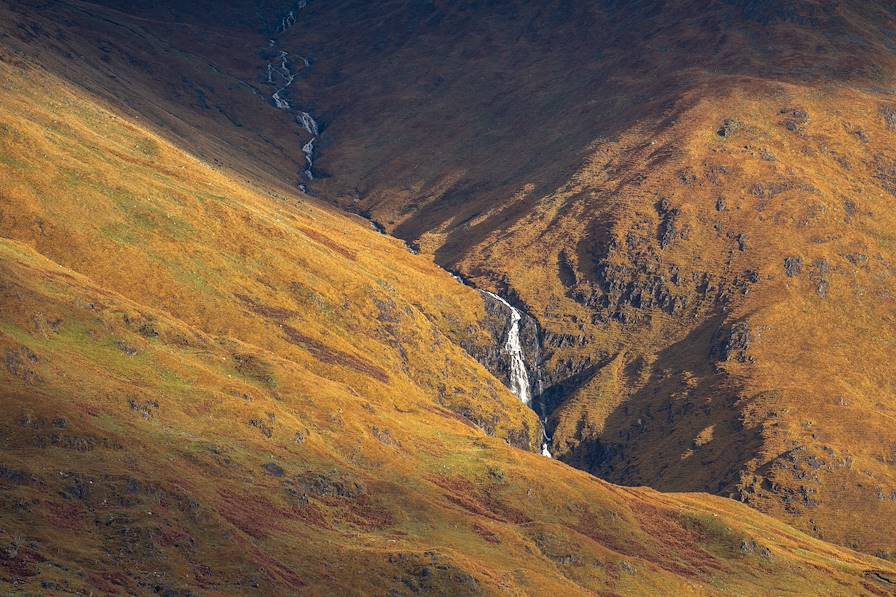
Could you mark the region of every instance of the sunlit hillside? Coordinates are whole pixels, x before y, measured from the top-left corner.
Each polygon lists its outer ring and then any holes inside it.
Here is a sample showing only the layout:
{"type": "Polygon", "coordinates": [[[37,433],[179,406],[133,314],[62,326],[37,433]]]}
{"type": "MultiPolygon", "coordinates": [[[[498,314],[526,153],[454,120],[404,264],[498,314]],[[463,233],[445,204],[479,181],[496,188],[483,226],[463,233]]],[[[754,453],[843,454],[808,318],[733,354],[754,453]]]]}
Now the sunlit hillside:
{"type": "MultiPolygon", "coordinates": [[[[869,442],[842,450],[865,411],[884,412],[874,401],[887,367],[889,302],[850,320],[846,297],[885,292],[887,217],[882,196],[868,194],[848,215],[870,247],[853,286],[838,283],[845,272],[831,269],[820,297],[810,247],[834,258],[835,246],[797,235],[805,276],[769,279],[779,236],[754,237],[757,276],[713,322],[750,316],[749,347],[730,336],[710,362],[690,345],[650,358],[638,355],[681,333],[697,346],[719,344],[710,326],[691,336],[680,320],[620,332],[620,321],[586,328],[613,348],[554,410],[549,423],[555,454],[586,470],[541,455],[543,434],[539,416],[485,367],[500,350],[495,305],[437,265],[431,252],[415,255],[403,241],[377,232],[368,221],[325,203],[327,179],[303,180],[301,147],[308,136],[261,91],[267,16],[284,8],[276,3],[236,2],[220,13],[196,7],[165,13],[165,3],[128,2],[117,8],[76,1],[0,3],[0,526],[0,593],[14,595],[618,595],[891,594],[896,586],[896,565],[842,544],[856,528],[857,546],[886,545],[889,510],[873,510],[845,483],[849,516],[868,518],[852,527],[831,514],[830,543],[788,525],[795,513],[780,510],[783,479],[757,489],[753,503],[777,518],[725,497],[613,485],[590,474],[593,469],[627,483],[678,490],[722,480],[742,448],[774,450],[804,436],[835,446],[828,460],[852,458],[830,474],[833,484],[842,469],[884,485],[891,471],[869,442]],[[632,378],[654,387],[720,400],[780,382],[787,349],[809,312],[845,331],[813,341],[828,348],[789,369],[792,388],[831,385],[805,372],[835,366],[859,321],[867,328],[866,367],[832,408],[856,410],[846,418],[808,401],[805,411],[779,409],[779,424],[762,423],[762,442],[741,445],[729,411],[674,472],[661,467],[680,439],[673,434],[638,445],[640,466],[603,471],[579,456],[595,421],[613,422],[620,412],[588,392],[622,399],[632,378]],[[802,302],[784,309],[776,299],[785,289],[802,302]],[[300,182],[310,184],[316,198],[295,190],[300,182]],[[809,416],[821,431],[792,422],[809,416]]],[[[505,272],[476,270],[477,281],[528,307],[545,327],[545,346],[558,337],[550,316],[554,252],[587,233],[573,228],[538,248],[521,220],[488,249],[505,272]]],[[[694,243],[714,267],[723,260],[700,207],[711,189],[702,172],[672,228],[691,221],[689,238],[668,245],[686,277],[701,266],[684,258],[685,242],[694,243]]],[[[682,128],[692,155],[716,155],[720,164],[762,130],[758,115],[729,138],[682,128]]],[[[730,196],[723,212],[727,227],[757,221],[745,200],[730,196]]],[[[648,217],[620,201],[611,222],[621,230],[648,217]]],[[[694,102],[691,123],[717,120],[716,104],[694,102]]],[[[819,214],[814,234],[835,234],[832,204],[819,214]]],[[[789,203],[759,213],[791,225],[789,203]]],[[[752,109],[751,100],[731,91],[725,105],[752,109]]],[[[565,310],[588,283],[574,275],[565,310]]],[[[793,400],[783,389],[753,408],[793,400]]],[[[685,203],[685,196],[669,193],[668,213],[685,203]]],[[[648,414],[624,413],[651,431],[648,414]]],[[[890,427],[878,421],[879,446],[886,444],[890,427]]],[[[873,139],[890,133],[869,124],[862,129],[873,139]]],[[[549,351],[549,371],[556,371],[562,353],[549,351]]],[[[590,247],[568,256],[573,270],[590,247]]],[[[823,197],[838,179],[816,182],[823,197]]],[[[758,166],[730,166],[732,178],[758,166]]],[[[789,152],[788,133],[772,129],[789,152]]],[[[815,455],[787,448],[799,460],[815,455]]],[[[548,210],[525,216],[541,222],[548,210]]]]}
{"type": "Polygon", "coordinates": [[[330,177],[315,183],[319,194],[349,209],[372,213],[386,228],[481,285],[505,293],[537,319],[544,333],[544,396],[556,456],[613,482],[671,490],[708,491],[742,500],[820,537],[885,557],[896,557],[896,410],[893,362],[896,358],[896,231],[896,13],[891,2],[762,2],[753,0],[644,2],[509,2],[449,5],[345,1],[312,4],[285,44],[319,58],[300,86],[329,127],[317,166],[330,177]]]}

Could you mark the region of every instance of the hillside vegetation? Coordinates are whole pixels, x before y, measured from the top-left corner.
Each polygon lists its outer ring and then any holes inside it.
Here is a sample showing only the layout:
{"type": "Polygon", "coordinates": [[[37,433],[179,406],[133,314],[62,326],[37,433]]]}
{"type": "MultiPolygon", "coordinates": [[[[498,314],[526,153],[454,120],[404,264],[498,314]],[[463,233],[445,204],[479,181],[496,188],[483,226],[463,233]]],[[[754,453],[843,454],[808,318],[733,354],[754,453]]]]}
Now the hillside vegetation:
{"type": "Polygon", "coordinates": [[[349,209],[371,213],[390,230],[484,287],[500,290],[537,318],[544,332],[546,405],[555,456],[614,482],[666,490],[707,491],[739,499],[820,537],[885,557],[896,555],[896,387],[894,381],[896,302],[896,211],[896,15],[891,2],[755,1],[418,3],[345,1],[312,4],[291,36],[292,44],[321,54],[301,90],[316,101],[317,112],[328,124],[317,166],[330,177],[315,183],[316,192],[349,209]]]}
{"type": "MultiPolygon", "coordinates": [[[[560,594],[889,594],[896,585],[896,567],[882,560],[819,540],[735,501],[699,493],[663,494],[651,489],[618,487],[537,453],[541,436],[539,419],[468,353],[493,341],[481,296],[399,241],[376,233],[367,223],[293,191],[285,175],[293,161],[264,139],[266,128],[236,127],[228,119],[182,102],[144,69],[119,63],[112,81],[86,49],[105,35],[74,36],[82,18],[138,34],[113,37],[120,45],[167,44],[129,17],[85,2],[53,4],[72,21],[65,23],[42,3],[3,6],[0,64],[0,591],[6,594],[347,594],[560,594]]],[[[215,95],[260,122],[285,118],[264,102],[223,87],[215,95]]],[[[170,49],[163,59],[181,60],[184,72],[208,72],[206,57],[170,49]]],[[[256,30],[231,31],[233,44],[264,44],[256,30]]]]}

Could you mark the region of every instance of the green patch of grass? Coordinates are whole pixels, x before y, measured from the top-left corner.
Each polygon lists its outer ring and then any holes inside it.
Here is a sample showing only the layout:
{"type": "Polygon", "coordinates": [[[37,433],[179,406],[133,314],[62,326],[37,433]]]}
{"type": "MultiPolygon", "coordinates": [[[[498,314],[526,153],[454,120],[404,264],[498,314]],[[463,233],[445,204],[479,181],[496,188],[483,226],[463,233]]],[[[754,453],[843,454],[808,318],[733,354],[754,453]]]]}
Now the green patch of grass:
{"type": "Polygon", "coordinates": [[[483,463],[488,461],[494,456],[490,448],[468,444],[465,450],[453,450],[441,456],[438,461],[433,463],[435,467],[432,472],[436,474],[444,474],[447,470],[450,476],[461,476],[468,479],[475,479],[483,477],[487,474],[483,463]]]}
{"type": "Polygon", "coordinates": [[[738,558],[745,557],[748,552],[744,550],[744,546],[750,546],[749,540],[745,535],[730,528],[720,519],[708,514],[682,513],[679,517],[679,521],[683,528],[697,535],[708,551],[724,558],[738,558]]]}
{"type": "Polygon", "coordinates": [[[221,204],[233,207],[240,207],[236,202],[229,198],[224,196],[207,193],[197,193],[196,198],[202,203],[221,203],[221,204]]]}
{"type": "Polygon", "coordinates": [[[0,321],[0,330],[39,355],[57,355],[61,358],[76,354],[114,375],[122,376],[130,382],[153,379],[157,373],[152,364],[152,358],[140,349],[136,354],[126,354],[133,343],[115,335],[102,335],[96,331],[102,327],[91,325],[83,320],[67,319],[58,332],[44,336],[35,336],[22,329],[0,321]]]}
{"type": "Polygon", "coordinates": [[[136,143],[136,147],[138,151],[147,156],[154,157],[158,157],[161,152],[159,144],[155,140],[148,138],[139,138],[136,143]]]}
{"type": "Polygon", "coordinates": [[[27,346],[29,349],[35,341],[34,337],[21,328],[6,321],[0,320],[0,334],[4,334],[18,343],[27,346]]]}
{"type": "Polygon", "coordinates": [[[0,165],[17,170],[25,170],[29,169],[29,164],[1,150],[0,151],[0,165]]]}
{"type": "Polygon", "coordinates": [[[161,219],[165,217],[164,212],[157,208],[148,206],[146,201],[130,192],[124,190],[108,188],[104,194],[111,200],[130,224],[139,229],[146,231],[155,231],[159,228],[161,219]]]}
{"type": "Polygon", "coordinates": [[[320,294],[313,289],[297,281],[290,284],[290,293],[298,305],[302,307],[302,311],[310,309],[314,310],[328,319],[334,317],[337,313],[336,306],[320,294]]]}
{"type": "Polygon", "coordinates": [[[106,225],[100,229],[103,235],[118,244],[127,245],[137,245],[140,240],[133,229],[125,224],[118,223],[106,225]]]}
{"type": "Polygon", "coordinates": [[[160,368],[158,371],[158,378],[161,383],[162,388],[169,393],[188,393],[195,390],[195,382],[185,378],[177,372],[167,368],[160,368]]]}
{"type": "Polygon", "coordinates": [[[85,177],[82,172],[67,168],[62,168],[62,181],[65,187],[73,191],[88,190],[105,197],[111,201],[124,221],[104,226],[101,229],[104,235],[120,244],[136,244],[142,234],[150,233],[165,240],[180,242],[187,240],[195,234],[195,228],[184,220],[173,215],[163,208],[164,202],[148,195],[144,196],[134,194],[126,190],[109,186],[99,181],[85,177]]]}
{"type": "Polygon", "coordinates": [[[175,280],[184,285],[195,289],[204,294],[212,294],[215,292],[207,268],[201,263],[194,259],[189,259],[185,261],[174,261],[166,259],[161,259],[171,273],[175,280]]]}
{"type": "Polygon", "coordinates": [[[896,246],[896,236],[889,231],[885,230],[871,230],[870,235],[876,240],[878,245],[881,250],[891,251],[896,246]]]}
{"type": "Polygon", "coordinates": [[[124,218],[125,222],[107,227],[102,231],[114,240],[128,244],[134,244],[138,240],[137,236],[141,233],[151,233],[167,241],[182,242],[192,237],[195,233],[193,226],[180,218],[176,217],[159,205],[153,205],[153,198],[148,196],[142,197],[124,190],[107,187],[103,185],[94,183],[98,191],[110,199],[124,218]]]}

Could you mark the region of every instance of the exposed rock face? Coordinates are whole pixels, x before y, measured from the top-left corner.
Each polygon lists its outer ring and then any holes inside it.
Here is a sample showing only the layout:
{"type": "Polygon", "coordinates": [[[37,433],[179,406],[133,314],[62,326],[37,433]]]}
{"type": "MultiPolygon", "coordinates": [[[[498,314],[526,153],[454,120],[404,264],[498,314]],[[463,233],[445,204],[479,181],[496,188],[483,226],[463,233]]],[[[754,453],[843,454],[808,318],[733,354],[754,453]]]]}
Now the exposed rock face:
{"type": "Polygon", "coordinates": [[[745,321],[739,321],[729,327],[721,329],[715,334],[710,356],[715,360],[722,362],[734,361],[744,363],[749,361],[748,351],[752,339],[749,324],[745,321]]]}
{"type": "Polygon", "coordinates": [[[624,245],[614,240],[609,243],[603,253],[598,245],[592,249],[593,270],[570,293],[570,297],[593,312],[592,323],[606,323],[616,321],[625,324],[647,321],[656,310],[680,318],[687,313],[694,314],[702,308],[724,299],[729,289],[721,291],[710,272],[693,272],[686,278],[676,263],[663,259],[659,250],[669,246],[676,238],[686,240],[687,225],[680,227],[681,210],[670,206],[668,200],[663,199],[656,205],[661,218],[657,236],[658,248],[645,243],[632,231],[628,231],[624,245]]]}
{"type": "Polygon", "coordinates": [[[892,131],[896,131],[896,106],[886,105],[880,108],[880,113],[882,117],[887,128],[892,131]]]}
{"type": "Polygon", "coordinates": [[[809,277],[812,282],[819,297],[823,298],[827,298],[830,281],[831,267],[829,262],[824,259],[820,258],[816,259],[810,272],[809,277]]]}
{"type": "MultiPolygon", "coordinates": [[[[504,348],[511,322],[507,307],[495,298],[485,293],[480,293],[486,306],[486,319],[483,323],[483,327],[494,341],[487,344],[481,344],[463,341],[462,346],[478,361],[507,386],[511,388],[511,365],[504,348]]],[[[539,373],[543,365],[540,335],[537,322],[523,310],[519,309],[521,317],[519,335],[526,366],[529,373],[530,395],[534,397],[540,393],[540,384],[539,373]]]]}
{"type": "Polygon", "coordinates": [[[717,132],[718,135],[723,138],[728,138],[734,135],[740,128],[740,122],[735,119],[731,119],[729,118],[724,121],[722,125],[717,132]]]}
{"type": "Polygon", "coordinates": [[[802,272],[803,265],[802,258],[798,256],[794,256],[785,258],[784,263],[785,272],[788,277],[792,277],[799,276],[802,272]]]}
{"type": "Polygon", "coordinates": [[[804,130],[803,128],[809,121],[809,115],[805,110],[798,108],[780,108],[780,114],[783,118],[781,124],[788,132],[802,134],[804,130]]]}
{"type": "Polygon", "coordinates": [[[661,250],[665,248],[681,235],[678,221],[681,214],[681,210],[677,208],[672,208],[668,199],[664,198],[657,204],[657,210],[661,219],[658,231],[658,238],[661,250]]]}

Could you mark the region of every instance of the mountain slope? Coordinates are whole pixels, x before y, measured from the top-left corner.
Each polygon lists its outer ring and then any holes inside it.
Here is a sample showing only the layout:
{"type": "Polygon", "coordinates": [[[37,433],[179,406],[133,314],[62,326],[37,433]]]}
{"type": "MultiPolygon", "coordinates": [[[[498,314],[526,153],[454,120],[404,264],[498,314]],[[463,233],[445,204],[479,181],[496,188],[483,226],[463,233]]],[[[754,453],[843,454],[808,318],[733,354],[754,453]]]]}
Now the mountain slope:
{"type": "Polygon", "coordinates": [[[891,3],[806,0],[783,4],[750,0],[650,2],[365,3],[350,1],[311,4],[285,43],[315,57],[314,67],[298,88],[324,124],[313,191],[345,208],[366,214],[483,287],[497,289],[537,318],[544,332],[546,406],[555,456],[614,482],[666,490],[707,491],[737,498],[820,537],[885,557],[896,554],[896,474],[892,361],[896,358],[893,221],[896,115],[896,18],[891,3]]]}
{"type": "MultiPolygon", "coordinates": [[[[80,89],[55,74],[46,65],[5,48],[0,56],[0,336],[2,398],[0,484],[0,581],[6,593],[316,594],[427,593],[438,594],[583,594],[776,592],[883,593],[896,582],[896,569],[884,562],[818,541],[728,499],[619,488],[533,453],[538,441],[538,418],[460,347],[492,342],[482,297],[400,243],[274,183],[255,155],[225,171],[172,144],[153,117],[141,123],[98,97],[91,76],[80,89]]],[[[204,122],[205,137],[183,144],[223,148],[234,131],[204,122]]],[[[164,94],[146,85],[141,102],[165,106],[164,94]]],[[[91,61],[74,61],[71,69],[90,70],[91,61]]]]}
{"type": "Polygon", "coordinates": [[[114,106],[121,114],[178,143],[207,164],[227,171],[240,180],[260,180],[274,187],[293,187],[301,168],[301,132],[288,114],[262,108],[270,96],[261,79],[262,61],[259,47],[265,44],[263,23],[288,9],[288,2],[229,2],[225,8],[218,3],[161,3],[111,2],[106,5],[91,2],[27,0],[1,3],[0,39],[8,56],[36,60],[48,71],[114,106]]]}

